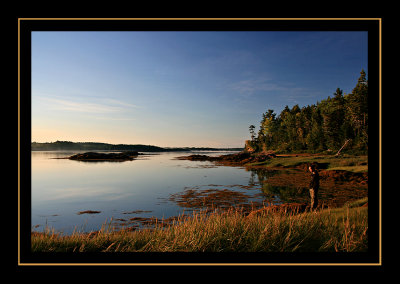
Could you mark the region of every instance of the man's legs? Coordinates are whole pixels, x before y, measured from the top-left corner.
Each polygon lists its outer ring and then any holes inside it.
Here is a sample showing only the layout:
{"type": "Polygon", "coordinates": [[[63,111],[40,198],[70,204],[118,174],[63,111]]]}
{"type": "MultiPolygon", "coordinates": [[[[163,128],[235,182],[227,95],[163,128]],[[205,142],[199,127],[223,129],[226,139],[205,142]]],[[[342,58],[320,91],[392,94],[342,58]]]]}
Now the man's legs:
{"type": "Polygon", "coordinates": [[[318,204],[317,192],[318,191],[311,188],[310,191],[311,202],[310,209],[312,210],[316,208],[318,204]]]}

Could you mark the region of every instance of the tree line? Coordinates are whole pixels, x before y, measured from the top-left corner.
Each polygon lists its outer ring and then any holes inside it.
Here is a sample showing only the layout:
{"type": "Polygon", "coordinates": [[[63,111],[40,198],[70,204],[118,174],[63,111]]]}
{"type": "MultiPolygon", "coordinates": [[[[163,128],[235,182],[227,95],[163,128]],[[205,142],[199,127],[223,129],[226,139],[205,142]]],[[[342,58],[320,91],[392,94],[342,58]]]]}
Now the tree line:
{"type": "Polygon", "coordinates": [[[139,144],[135,145],[119,144],[112,144],[97,142],[80,142],[62,141],[58,141],[52,142],[47,142],[43,143],[33,142],[31,144],[31,151],[45,151],[68,150],[75,150],[94,151],[98,150],[117,151],[133,151],[154,152],[158,152],[165,151],[165,149],[160,147],[149,145],[143,145],[139,144]]]}
{"type": "Polygon", "coordinates": [[[269,109],[262,115],[258,133],[255,132],[255,125],[250,125],[249,129],[251,136],[251,140],[247,141],[247,145],[257,152],[272,150],[284,153],[291,152],[310,152],[339,151],[347,141],[346,147],[342,151],[352,152],[358,154],[366,154],[368,150],[368,82],[366,73],[363,69],[355,87],[350,94],[343,94],[343,90],[338,87],[332,98],[329,95],[328,98],[317,103],[300,108],[299,105],[295,105],[290,109],[287,105],[278,116],[273,110],[269,109]]]}
{"type": "Polygon", "coordinates": [[[31,151],[47,151],[68,150],[72,150],[95,151],[99,150],[114,151],[126,151],[149,152],[161,152],[184,151],[240,151],[244,148],[222,148],[200,147],[162,147],[150,145],[134,144],[112,144],[97,142],[82,142],[62,141],[58,141],[52,142],[43,142],[45,143],[33,142],[31,144],[31,151]]]}

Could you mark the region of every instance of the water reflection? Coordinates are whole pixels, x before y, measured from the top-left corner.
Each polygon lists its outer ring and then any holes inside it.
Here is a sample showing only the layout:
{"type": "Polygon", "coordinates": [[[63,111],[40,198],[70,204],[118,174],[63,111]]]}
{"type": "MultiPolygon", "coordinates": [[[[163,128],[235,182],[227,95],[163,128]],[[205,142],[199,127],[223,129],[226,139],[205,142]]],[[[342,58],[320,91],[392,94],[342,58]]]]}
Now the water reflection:
{"type": "Polygon", "coordinates": [[[306,188],[297,188],[290,186],[276,186],[266,183],[262,185],[262,189],[261,189],[265,196],[269,196],[280,199],[280,203],[300,202],[303,202],[307,200],[308,195],[307,190],[306,188]]]}
{"type": "Polygon", "coordinates": [[[269,179],[274,176],[282,176],[284,173],[286,178],[291,175],[289,170],[274,170],[262,168],[253,168],[247,169],[251,172],[249,181],[249,185],[253,185],[258,184],[266,202],[276,204],[286,203],[293,202],[306,202],[308,197],[308,189],[305,187],[300,186],[302,185],[293,186],[288,180],[280,179],[279,185],[269,182],[269,179]]]}
{"type": "Polygon", "coordinates": [[[265,204],[276,204],[301,200],[307,197],[307,191],[301,189],[296,182],[294,187],[289,181],[304,174],[292,175],[290,171],[259,168],[228,167],[215,165],[210,162],[180,160],[174,159],[184,153],[166,153],[139,155],[137,159],[120,163],[108,161],[89,162],[55,158],[63,158],[77,153],[63,151],[53,151],[49,152],[32,152],[31,224],[34,229],[41,230],[48,224],[57,231],[72,233],[75,228],[85,231],[98,230],[108,220],[112,218],[122,224],[157,218],[172,218],[190,210],[236,207],[256,208],[265,204]],[[76,214],[88,210],[101,212],[96,214],[76,214]]]}
{"type": "Polygon", "coordinates": [[[289,170],[281,170],[261,168],[245,168],[249,172],[248,181],[248,185],[242,185],[238,184],[232,185],[218,185],[212,184],[187,187],[182,191],[171,194],[168,200],[174,203],[188,211],[194,211],[199,210],[212,211],[215,209],[239,208],[248,211],[272,204],[276,205],[284,203],[299,202],[307,202],[309,194],[307,188],[300,185],[292,185],[290,178],[296,180],[301,173],[294,173],[289,170]],[[274,181],[272,181],[271,177],[274,177],[274,181]]]}
{"type": "MultiPolygon", "coordinates": [[[[38,152],[34,151],[32,155],[31,224],[35,230],[43,230],[47,225],[66,234],[72,233],[75,229],[85,231],[98,230],[108,220],[130,220],[134,218],[166,218],[177,216],[182,213],[182,207],[169,200],[170,196],[185,189],[200,185],[206,185],[200,189],[216,189],[215,184],[234,190],[230,185],[238,185],[237,190],[248,191],[238,187],[247,186],[250,173],[240,168],[230,167],[204,167],[205,163],[199,162],[176,160],[176,156],[181,156],[182,152],[177,153],[171,152],[166,153],[139,155],[137,159],[123,163],[103,162],[84,162],[66,159],[53,159],[67,157],[77,153],[69,151],[60,151],[38,152]],[[76,213],[89,210],[101,212],[97,214],[80,214],[76,213]],[[133,215],[125,214],[127,212],[138,212],[133,215]]],[[[240,196],[236,196],[233,202],[240,202],[240,196]]],[[[209,192],[211,198],[218,192],[209,192]]]]}
{"type": "Polygon", "coordinates": [[[278,170],[274,170],[262,168],[250,168],[246,169],[249,170],[251,172],[251,176],[249,181],[249,185],[251,183],[255,184],[255,178],[256,176],[258,180],[258,184],[263,184],[268,178],[277,174],[283,171],[278,170]]]}

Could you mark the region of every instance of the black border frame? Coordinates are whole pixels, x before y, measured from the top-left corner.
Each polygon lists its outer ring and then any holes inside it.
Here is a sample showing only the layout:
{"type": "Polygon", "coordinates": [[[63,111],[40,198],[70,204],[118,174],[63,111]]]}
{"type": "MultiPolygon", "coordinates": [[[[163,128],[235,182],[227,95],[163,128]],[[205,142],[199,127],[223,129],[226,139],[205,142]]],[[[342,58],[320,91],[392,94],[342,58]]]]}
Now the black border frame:
{"type": "Polygon", "coordinates": [[[284,266],[310,266],[321,265],[337,266],[382,266],[381,191],[381,118],[381,19],[223,19],[90,19],[51,19],[19,18],[18,22],[19,40],[19,126],[19,186],[18,190],[19,222],[18,265],[37,265],[41,266],[58,265],[62,266],[69,265],[85,266],[90,265],[150,265],[165,266],[174,265],[245,266],[249,265],[284,266]],[[88,253],[81,254],[59,253],[32,253],[30,241],[31,227],[31,126],[31,31],[368,31],[368,62],[370,134],[369,139],[369,230],[369,250],[365,253],[178,253],[88,253]]]}

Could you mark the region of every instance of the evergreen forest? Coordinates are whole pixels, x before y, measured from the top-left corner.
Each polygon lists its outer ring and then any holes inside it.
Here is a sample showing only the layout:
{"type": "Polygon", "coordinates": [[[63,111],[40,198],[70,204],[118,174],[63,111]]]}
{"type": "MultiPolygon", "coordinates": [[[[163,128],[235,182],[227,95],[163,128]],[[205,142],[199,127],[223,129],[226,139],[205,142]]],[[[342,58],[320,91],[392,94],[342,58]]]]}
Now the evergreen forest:
{"type": "Polygon", "coordinates": [[[359,79],[351,93],[345,95],[339,87],[331,98],[329,95],[328,98],[317,103],[300,108],[299,105],[295,105],[290,109],[287,105],[278,116],[273,110],[269,109],[262,115],[258,133],[255,132],[255,125],[250,125],[251,140],[246,141],[246,148],[256,152],[268,151],[273,150],[281,153],[298,152],[307,152],[314,153],[327,151],[330,152],[342,150],[354,154],[367,154],[368,148],[368,82],[366,73],[362,69],[359,79]]]}

